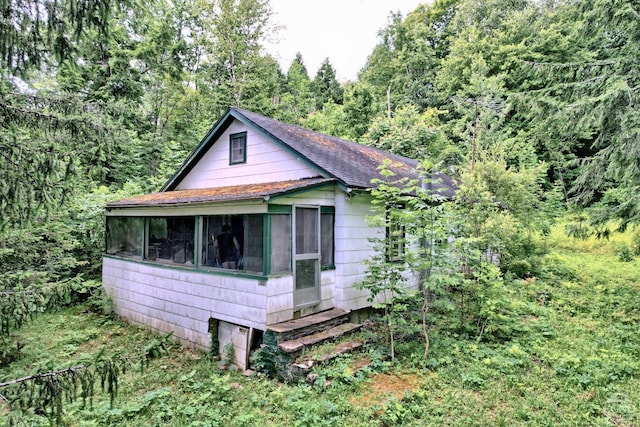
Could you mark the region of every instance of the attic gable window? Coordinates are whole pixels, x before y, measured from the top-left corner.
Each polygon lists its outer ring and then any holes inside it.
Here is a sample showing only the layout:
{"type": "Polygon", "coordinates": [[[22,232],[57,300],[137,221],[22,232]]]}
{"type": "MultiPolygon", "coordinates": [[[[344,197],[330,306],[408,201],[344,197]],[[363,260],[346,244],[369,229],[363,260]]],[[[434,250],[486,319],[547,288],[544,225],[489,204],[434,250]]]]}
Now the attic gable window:
{"type": "Polygon", "coordinates": [[[241,133],[230,134],[229,157],[229,165],[237,164],[241,164],[246,163],[246,149],[247,135],[246,131],[241,133]]]}

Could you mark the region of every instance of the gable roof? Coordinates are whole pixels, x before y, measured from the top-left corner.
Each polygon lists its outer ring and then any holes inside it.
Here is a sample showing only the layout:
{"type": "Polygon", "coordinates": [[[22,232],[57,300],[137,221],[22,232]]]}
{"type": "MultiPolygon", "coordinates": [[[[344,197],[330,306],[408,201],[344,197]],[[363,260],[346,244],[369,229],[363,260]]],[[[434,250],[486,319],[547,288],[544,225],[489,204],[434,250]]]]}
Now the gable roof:
{"type": "MultiPolygon", "coordinates": [[[[415,170],[418,161],[378,149],[275,120],[240,108],[230,107],[222,117],[212,128],[176,173],[164,186],[161,191],[172,191],[198,162],[234,120],[238,120],[295,155],[318,172],[318,175],[334,179],[348,188],[363,189],[374,188],[373,179],[384,179],[377,168],[385,162],[389,162],[391,170],[400,178],[419,179],[415,170]]],[[[451,178],[443,174],[437,174],[431,188],[447,198],[453,198],[455,185],[451,178]]]]}

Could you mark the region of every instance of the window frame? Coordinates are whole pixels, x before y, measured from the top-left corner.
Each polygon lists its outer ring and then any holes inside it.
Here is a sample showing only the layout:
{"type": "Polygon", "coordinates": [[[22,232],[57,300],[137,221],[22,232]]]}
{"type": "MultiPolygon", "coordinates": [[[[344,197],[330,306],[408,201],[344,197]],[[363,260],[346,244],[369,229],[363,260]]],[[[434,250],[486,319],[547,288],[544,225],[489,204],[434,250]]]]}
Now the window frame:
{"type": "MultiPolygon", "coordinates": [[[[391,207],[388,207],[386,214],[386,225],[385,229],[386,247],[386,257],[388,262],[397,263],[404,262],[406,253],[406,231],[405,226],[400,223],[400,221],[391,214],[391,207]]],[[[405,206],[395,206],[396,209],[403,209],[405,206]]]]}
{"type": "Polygon", "coordinates": [[[229,135],[229,165],[244,164],[246,163],[247,155],[247,131],[243,132],[235,133],[229,135]],[[242,159],[238,159],[234,158],[234,143],[239,142],[242,146],[242,159]]]}
{"type": "MultiPolygon", "coordinates": [[[[152,263],[157,266],[180,269],[185,268],[202,272],[211,272],[238,275],[244,277],[256,277],[265,279],[270,276],[276,277],[294,273],[294,264],[296,255],[293,251],[295,246],[295,234],[293,228],[293,207],[299,205],[269,205],[267,212],[262,213],[228,214],[213,213],[208,215],[199,214],[191,215],[163,215],[156,213],[142,216],[114,215],[108,218],[133,219],[142,222],[138,238],[141,245],[139,256],[126,256],[116,253],[107,253],[108,247],[107,236],[105,236],[105,243],[104,256],[123,258],[148,263],[152,263]],[[262,215],[262,272],[232,269],[225,269],[207,265],[207,261],[202,245],[209,243],[204,233],[208,218],[216,216],[229,218],[236,215],[241,216],[262,215]],[[159,219],[167,220],[174,219],[184,219],[192,218],[193,222],[192,250],[188,255],[185,251],[185,263],[158,261],[160,249],[151,244],[152,235],[149,222],[159,219]],[[273,271],[273,216],[285,215],[284,221],[290,224],[287,237],[289,244],[288,269],[273,271]]],[[[318,237],[318,247],[316,252],[320,254],[319,263],[320,271],[331,270],[335,269],[336,233],[335,207],[323,205],[304,206],[319,210],[318,237]],[[333,240],[330,245],[330,261],[325,264],[322,256],[324,247],[323,242],[323,237],[329,237],[333,240]],[[323,218],[326,214],[331,216],[330,226],[332,230],[324,230],[323,225],[323,218]]],[[[246,256],[247,247],[242,255],[246,256]]]]}
{"type": "Polygon", "coordinates": [[[322,271],[335,269],[335,229],[336,225],[335,216],[335,207],[331,206],[321,206],[320,220],[321,236],[320,238],[321,242],[321,269],[322,271]],[[325,247],[324,243],[325,231],[322,220],[322,218],[329,215],[331,216],[331,250],[330,254],[324,252],[323,250],[325,247]],[[327,257],[330,257],[330,262],[324,262],[327,257]]]}

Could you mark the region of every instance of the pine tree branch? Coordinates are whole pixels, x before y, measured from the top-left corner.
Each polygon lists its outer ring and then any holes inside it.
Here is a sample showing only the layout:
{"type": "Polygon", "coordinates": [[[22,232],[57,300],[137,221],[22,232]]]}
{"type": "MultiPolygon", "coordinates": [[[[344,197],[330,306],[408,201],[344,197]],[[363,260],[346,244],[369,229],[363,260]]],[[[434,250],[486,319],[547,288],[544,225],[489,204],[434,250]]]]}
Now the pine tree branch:
{"type": "MultiPolygon", "coordinates": [[[[81,372],[87,369],[87,366],[83,365],[79,365],[72,367],[63,369],[39,374],[31,375],[21,378],[12,380],[4,383],[0,383],[0,388],[1,388],[21,383],[29,381],[39,380],[39,379],[62,376],[72,373],[73,374],[81,372]]],[[[6,398],[4,399],[9,402],[6,398]]]]}

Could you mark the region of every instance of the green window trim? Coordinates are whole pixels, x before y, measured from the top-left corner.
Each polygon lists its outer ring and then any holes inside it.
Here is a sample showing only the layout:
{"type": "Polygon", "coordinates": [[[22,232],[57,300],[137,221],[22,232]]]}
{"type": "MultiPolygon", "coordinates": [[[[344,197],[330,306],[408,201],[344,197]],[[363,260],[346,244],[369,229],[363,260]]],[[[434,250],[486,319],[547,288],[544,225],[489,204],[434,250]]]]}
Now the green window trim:
{"type": "Polygon", "coordinates": [[[229,135],[229,165],[242,164],[246,163],[247,155],[247,132],[241,132],[229,135]]]}
{"type": "MultiPolygon", "coordinates": [[[[142,254],[140,259],[121,256],[105,252],[103,256],[115,259],[120,259],[165,268],[172,268],[182,270],[237,277],[262,279],[292,274],[293,265],[290,272],[282,271],[272,273],[272,249],[273,225],[272,221],[273,215],[292,215],[293,205],[286,205],[269,204],[266,214],[262,215],[263,232],[262,237],[263,258],[262,263],[262,274],[243,271],[227,271],[223,269],[215,268],[205,265],[201,251],[204,225],[206,215],[193,215],[194,222],[193,251],[193,265],[172,264],[168,265],[149,259],[150,220],[156,218],[166,218],[157,216],[147,217],[134,217],[143,219],[144,223],[139,237],[142,243],[142,254]]],[[[335,208],[331,206],[318,206],[321,214],[333,214],[335,222],[335,208]]],[[[330,264],[320,265],[321,271],[335,270],[334,254],[332,254],[330,264]]],[[[333,241],[332,250],[335,251],[335,223],[334,221],[333,241]]],[[[290,237],[292,241],[295,237],[293,233],[290,237]]],[[[293,252],[290,260],[293,264],[293,252]]],[[[293,248],[293,240],[290,246],[293,248]]],[[[105,238],[105,249],[107,243],[105,238]]]]}
{"type": "Polygon", "coordinates": [[[292,212],[292,206],[290,205],[283,205],[269,204],[268,207],[268,213],[273,214],[279,213],[282,214],[291,214],[292,212]]]}

